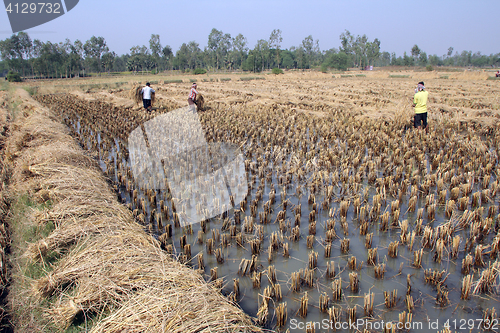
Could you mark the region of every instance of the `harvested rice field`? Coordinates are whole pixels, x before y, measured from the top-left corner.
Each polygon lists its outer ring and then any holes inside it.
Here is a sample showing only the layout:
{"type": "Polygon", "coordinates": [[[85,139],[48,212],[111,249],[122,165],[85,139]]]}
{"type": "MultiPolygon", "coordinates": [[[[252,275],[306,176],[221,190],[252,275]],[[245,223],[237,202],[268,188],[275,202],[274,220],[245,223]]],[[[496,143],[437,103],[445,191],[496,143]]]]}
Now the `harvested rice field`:
{"type": "MultiPolygon", "coordinates": [[[[234,74],[151,81],[156,93],[153,113],[147,113],[133,99],[138,82],[100,82],[84,88],[58,81],[41,84],[33,98],[51,113],[55,122],[62,121],[86,153],[78,162],[79,171],[32,165],[19,171],[18,180],[28,175],[49,177],[37,193],[45,189],[62,206],[66,196],[52,190],[61,174],[78,179],[89,192],[79,199],[82,205],[96,202],[82,220],[68,225],[68,234],[54,233],[27,248],[33,259],[62,246],[70,255],[60,261],[47,278],[40,278],[35,285],[40,297],[48,297],[81,276],[72,271],[89,257],[105,263],[101,269],[112,273],[115,286],[102,289],[95,283],[62,290],[73,295],[50,310],[61,327],[68,327],[79,314],[104,316],[92,329],[96,332],[119,332],[121,322],[146,320],[139,315],[151,311],[159,322],[169,314],[155,300],[178,295],[162,281],[138,295],[124,297],[118,289],[134,290],[121,280],[132,278],[119,273],[125,267],[178,265],[181,272],[186,267],[227,297],[206,296],[234,316],[230,331],[255,330],[323,332],[327,331],[394,332],[403,327],[408,332],[500,330],[500,185],[498,180],[500,144],[500,84],[481,72],[452,73],[444,77],[436,72],[372,72],[347,75],[292,71],[278,76],[261,74],[253,77],[234,74]],[[149,123],[175,115],[185,115],[170,128],[155,128],[156,133],[182,136],[183,140],[199,141],[199,129],[209,151],[226,143],[242,154],[240,173],[224,175],[225,181],[239,191],[223,194],[210,185],[200,195],[190,188],[201,181],[188,157],[162,159],[160,166],[150,168],[147,181],[138,181],[134,159],[139,148],[130,146],[130,138],[136,129],[148,130],[149,123]],[[418,81],[424,81],[429,95],[429,133],[412,130],[412,93],[418,81]],[[203,109],[192,115],[187,109],[187,94],[194,78],[205,101],[203,109]],[[116,193],[110,194],[103,185],[85,184],[85,171],[102,173],[116,193]],[[85,229],[85,233],[119,235],[120,242],[108,237],[75,242],[71,229],[85,229]],[[119,305],[109,316],[98,314],[109,305],[99,303],[106,292],[119,305]],[[107,259],[108,251],[122,252],[120,259],[107,259]],[[185,223],[195,213],[205,218],[185,223]],[[107,218],[98,224],[92,218],[93,214],[107,218]],[[169,187],[165,177],[180,181],[169,187]],[[109,205],[96,204],[102,196],[109,205]]],[[[67,216],[41,214],[39,221],[67,220],[76,211],[66,211],[67,216]]],[[[217,331],[208,327],[182,326],[182,318],[175,328],[179,331],[217,331]]],[[[147,151],[154,155],[154,147],[168,141],[154,141],[148,133],[147,151]]],[[[208,173],[216,173],[227,160],[211,161],[208,173]]],[[[144,283],[166,272],[149,270],[144,283]]],[[[209,291],[196,289],[192,299],[209,291]]]]}

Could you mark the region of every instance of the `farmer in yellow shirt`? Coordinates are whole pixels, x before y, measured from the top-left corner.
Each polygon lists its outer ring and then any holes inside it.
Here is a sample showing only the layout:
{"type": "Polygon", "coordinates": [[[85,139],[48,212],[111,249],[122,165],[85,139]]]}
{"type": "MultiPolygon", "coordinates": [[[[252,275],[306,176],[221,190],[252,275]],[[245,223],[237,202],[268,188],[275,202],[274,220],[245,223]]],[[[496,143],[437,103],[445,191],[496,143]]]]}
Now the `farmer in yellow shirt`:
{"type": "Polygon", "coordinates": [[[415,108],[414,125],[415,128],[420,129],[423,127],[428,134],[427,117],[427,107],[428,93],[425,89],[424,82],[420,81],[415,89],[414,102],[413,107],[415,108]]]}

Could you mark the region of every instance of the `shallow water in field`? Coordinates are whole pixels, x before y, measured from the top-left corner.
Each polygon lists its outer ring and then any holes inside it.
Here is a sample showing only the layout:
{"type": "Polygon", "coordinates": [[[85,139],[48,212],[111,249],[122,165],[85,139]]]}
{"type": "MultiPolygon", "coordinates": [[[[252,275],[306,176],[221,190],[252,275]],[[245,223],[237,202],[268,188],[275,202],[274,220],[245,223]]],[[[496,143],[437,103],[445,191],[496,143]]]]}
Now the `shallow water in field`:
{"type": "MultiPolygon", "coordinates": [[[[328,212],[320,209],[316,219],[317,223],[316,240],[312,249],[307,249],[306,240],[308,233],[308,213],[302,213],[301,224],[301,238],[296,242],[284,240],[290,244],[290,258],[285,258],[281,250],[273,254],[272,261],[268,260],[269,235],[279,231],[278,223],[263,224],[264,240],[261,246],[262,251],[258,258],[259,270],[263,272],[261,287],[254,289],[250,276],[242,276],[238,274],[239,265],[242,259],[252,260],[252,254],[248,246],[242,247],[237,245],[234,240],[226,247],[222,247],[223,251],[224,263],[219,265],[214,255],[207,255],[205,240],[213,236],[212,231],[217,230],[222,234],[223,218],[213,218],[208,222],[203,244],[198,244],[197,233],[201,229],[199,224],[192,225],[192,233],[186,233],[180,228],[173,228],[172,239],[167,242],[173,245],[175,255],[183,254],[179,242],[179,236],[186,234],[187,243],[191,245],[193,259],[188,263],[197,269],[196,255],[203,252],[205,264],[205,273],[208,279],[212,268],[217,267],[218,277],[224,280],[223,293],[230,294],[233,290],[233,279],[239,279],[240,295],[238,302],[244,311],[253,316],[258,316],[258,303],[262,301],[262,291],[272,284],[267,277],[267,267],[272,264],[276,269],[277,281],[281,286],[283,301],[287,303],[288,317],[288,325],[282,328],[294,331],[302,331],[309,321],[316,325],[317,331],[324,331],[325,325],[336,325],[330,323],[328,314],[320,312],[318,301],[322,293],[332,294],[331,279],[326,278],[326,261],[335,261],[336,278],[342,277],[343,299],[339,302],[329,302],[334,306],[342,306],[343,312],[340,320],[343,325],[348,322],[346,309],[355,307],[357,314],[357,329],[364,328],[374,329],[386,322],[398,323],[400,313],[406,310],[405,299],[407,288],[407,274],[411,275],[412,294],[415,307],[413,314],[413,331],[425,331],[439,323],[439,329],[444,329],[445,321],[449,319],[451,328],[462,329],[476,329],[484,309],[498,306],[498,299],[487,296],[479,297],[465,301],[460,299],[461,280],[460,263],[465,256],[463,252],[453,261],[444,259],[440,264],[433,261],[433,251],[424,252],[422,262],[423,268],[413,268],[413,251],[409,251],[407,246],[399,246],[397,259],[389,257],[387,248],[390,242],[399,239],[398,227],[385,232],[380,232],[378,223],[369,225],[368,233],[374,232],[372,248],[378,248],[378,262],[386,264],[384,279],[375,279],[373,266],[367,266],[367,250],[365,246],[365,237],[359,235],[359,227],[351,205],[347,217],[349,232],[345,235],[337,221],[336,228],[338,238],[333,242],[331,256],[325,259],[324,252],[325,224],[329,219],[328,212]],[[446,284],[450,303],[443,308],[435,304],[436,286],[424,282],[424,269],[446,270],[446,284]],[[318,253],[317,267],[314,271],[314,287],[302,286],[299,292],[290,291],[291,273],[306,269],[308,265],[308,255],[314,251],[318,253]],[[363,296],[368,293],[374,293],[375,316],[370,319],[363,314],[363,296]],[[384,304],[384,291],[397,290],[398,299],[395,307],[389,311],[384,304]],[[297,315],[300,305],[300,299],[307,290],[309,301],[308,313],[305,319],[297,315]],[[357,271],[360,283],[359,292],[352,293],[349,288],[349,272],[357,271]],[[342,254],[340,250],[340,238],[350,238],[349,254],[342,254]],[[353,256],[357,257],[358,270],[348,269],[348,260],[353,256]]],[[[295,193],[295,186],[287,186],[287,196],[288,206],[286,219],[294,222],[294,206],[301,204],[303,212],[310,212],[313,206],[308,204],[306,194],[299,197],[295,193]]],[[[435,220],[427,225],[435,227],[448,220],[444,215],[444,210],[441,206],[437,211],[435,220]]],[[[282,207],[281,195],[277,195],[274,210],[270,220],[275,222],[277,213],[282,207]]],[[[266,184],[263,198],[258,207],[258,213],[263,211],[262,202],[266,202],[271,188],[266,184]]],[[[401,220],[416,221],[417,211],[399,216],[401,220]]],[[[130,202],[130,195],[125,188],[121,188],[120,195],[125,202],[130,202]]],[[[271,304],[268,328],[274,329],[275,320],[271,304]]],[[[249,193],[248,202],[255,197],[257,183],[249,193]]],[[[244,212],[240,212],[242,222],[249,213],[248,204],[244,212]]],[[[404,203],[400,206],[402,212],[407,211],[408,205],[404,203]]],[[[234,209],[229,211],[228,217],[234,220],[234,209]]],[[[419,200],[417,208],[425,206],[423,200],[419,200]]],[[[166,197],[160,193],[158,197],[158,202],[166,197]]],[[[323,198],[319,197],[316,202],[322,202],[323,198]]],[[[329,206],[338,208],[338,203],[329,206]]],[[[342,331],[345,326],[336,326],[342,331]]],[[[157,228],[153,231],[159,236],[157,228]]],[[[273,177],[273,184],[278,181],[273,177]]]]}
{"type": "MultiPolygon", "coordinates": [[[[368,223],[367,233],[373,233],[372,249],[377,248],[376,264],[385,264],[385,273],[382,279],[375,278],[374,265],[368,265],[368,250],[365,246],[365,236],[360,234],[360,224],[351,199],[346,218],[347,234],[341,226],[340,203],[349,192],[345,183],[340,182],[333,187],[334,194],[327,210],[322,209],[326,191],[321,190],[314,194],[317,205],[315,238],[312,248],[308,248],[309,215],[314,205],[307,203],[311,190],[293,176],[289,184],[281,185],[276,171],[269,180],[256,176],[255,171],[247,170],[246,175],[250,187],[244,207],[238,203],[225,214],[208,220],[205,233],[198,239],[198,234],[202,227],[200,223],[185,227],[176,227],[173,220],[171,196],[168,190],[157,190],[149,193],[133,186],[133,179],[128,176],[127,143],[116,138],[106,141],[113,144],[103,145],[102,133],[81,127],[79,118],[65,118],[83,147],[97,153],[100,166],[115,184],[119,198],[132,209],[137,216],[142,215],[145,228],[161,240],[166,249],[197,270],[199,254],[203,255],[205,278],[210,281],[211,269],[217,268],[217,277],[223,279],[222,292],[229,296],[233,291],[233,281],[238,278],[240,294],[236,301],[247,314],[257,317],[265,288],[273,285],[267,275],[270,264],[276,269],[276,283],[281,286],[282,300],[273,297],[269,302],[269,314],[263,327],[277,331],[275,308],[281,303],[286,302],[287,321],[279,330],[304,331],[307,324],[315,326],[317,332],[330,331],[325,326],[330,318],[328,313],[321,313],[319,306],[320,296],[326,293],[330,299],[327,308],[341,308],[338,331],[354,331],[358,330],[381,331],[381,322],[396,324],[404,311],[408,314],[406,302],[408,274],[411,282],[411,295],[414,305],[412,312],[413,333],[442,330],[447,319],[453,331],[477,331],[478,322],[468,321],[482,319],[485,308],[499,307],[498,294],[478,294],[465,301],[459,298],[462,280],[461,263],[465,257],[464,244],[469,234],[468,230],[457,230],[453,235],[461,235],[460,251],[456,259],[451,259],[446,247],[440,263],[434,261],[435,248],[424,249],[421,268],[413,267],[414,251],[420,250],[422,235],[417,237],[412,249],[408,249],[408,244],[399,244],[397,258],[388,256],[389,243],[400,240],[400,228],[390,217],[387,231],[380,231],[380,219],[376,218],[368,223]],[[257,228],[262,228],[263,238],[257,259],[256,272],[263,272],[260,288],[254,288],[250,274],[244,275],[238,274],[242,259],[253,260],[249,241],[258,238],[257,228]],[[437,287],[425,280],[424,269],[445,271],[442,279],[449,301],[442,305],[436,304],[437,287]],[[293,273],[308,269],[310,254],[317,252],[317,264],[313,268],[313,285],[309,286],[303,280],[298,291],[291,291],[293,273]],[[260,224],[259,217],[273,187],[276,191],[275,203],[271,205],[270,223],[260,224]],[[335,220],[335,233],[330,256],[325,259],[327,221],[335,220]],[[252,231],[244,231],[245,220],[250,218],[252,201],[256,198],[259,188],[263,196],[258,202],[252,231]],[[290,231],[295,225],[295,207],[301,206],[300,237],[297,241],[290,240],[290,231]],[[332,302],[332,281],[338,278],[342,279],[342,299],[332,302]],[[364,309],[364,296],[370,292],[374,295],[373,316],[366,316],[364,309]],[[397,291],[396,305],[389,310],[384,303],[384,292],[397,291]],[[207,239],[213,239],[213,249],[221,249],[223,262],[218,263],[215,255],[207,253],[207,239]],[[226,219],[244,239],[243,246],[238,245],[235,237],[229,234],[231,228],[223,228],[226,219]],[[359,291],[351,292],[349,285],[349,273],[358,273],[359,291]],[[299,315],[300,301],[307,291],[308,299],[307,315],[304,319],[299,315]],[[349,308],[355,308],[355,318],[360,326],[346,328],[349,308]],[[179,243],[182,235],[191,247],[191,261],[186,257],[179,243]],[[277,218],[285,200],[287,204],[282,232],[277,218]],[[273,234],[277,236],[279,246],[270,257],[268,252],[273,234]],[[326,274],[327,262],[334,262],[335,277],[331,280],[326,274]],[[345,254],[341,253],[341,241],[349,238],[349,251],[345,254]],[[357,260],[357,269],[350,269],[347,262],[354,256],[357,260]],[[289,258],[283,255],[283,243],[289,243],[289,258]],[[171,225],[172,237],[165,237],[165,225],[171,225]],[[235,222],[235,214],[240,214],[240,224],[235,222]],[[152,204],[151,193],[157,196],[152,204]],[[133,193],[135,189],[138,195],[134,200],[133,193]],[[335,214],[329,216],[331,208],[335,214]],[[141,200],[145,202],[143,211],[141,200]],[[281,194],[286,188],[286,195],[281,194]]],[[[429,219],[426,212],[425,196],[419,196],[414,211],[409,212],[410,189],[401,198],[399,221],[408,220],[410,232],[416,230],[417,209],[424,208],[422,228],[426,226],[436,227],[449,221],[443,204],[437,204],[434,221],[429,219]]],[[[376,189],[364,179],[357,191],[362,197],[366,188],[367,203],[372,204],[376,189]]],[[[395,199],[388,192],[386,198],[381,200],[380,214],[391,210],[391,203],[395,199]]],[[[482,203],[485,218],[490,205],[495,205],[498,198],[493,196],[490,201],[482,203]]],[[[491,232],[483,240],[483,244],[490,244],[496,232],[491,232]]],[[[277,171],[283,166],[270,163],[269,168],[277,171]]],[[[480,182],[476,182],[472,192],[481,190],[480,182]]],[[[479,276],[480,267],[476,267],[475,282],[479,276]]],[[[429,190],[437,196],[436,185],[429,190]]],[[[243,153],[248,157],[250,152],[243,147],[243,153]]],[[[494,218],[494,228],[498,229],[498,221],[494,218]]],[[[497,179],[491,176],[490,183],[497,179]]],[[[252,162],[257,159],[253,153],[252,162]]],[[[473,210],[469,202],[468,209],[473,210]]]]}

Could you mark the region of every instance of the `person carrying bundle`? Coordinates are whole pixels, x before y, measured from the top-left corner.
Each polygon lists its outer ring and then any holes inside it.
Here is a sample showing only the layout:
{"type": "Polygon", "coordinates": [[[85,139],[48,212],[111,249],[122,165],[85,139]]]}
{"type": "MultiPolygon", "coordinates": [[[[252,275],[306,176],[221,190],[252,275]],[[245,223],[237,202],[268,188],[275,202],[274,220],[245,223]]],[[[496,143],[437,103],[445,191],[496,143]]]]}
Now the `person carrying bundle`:
{"type": "Polygon", "coordinates": [[[152,94],[156,93],[155,92],[155,90],[150,87],[150,83],[148,82],[145,87],[141,90],[142,97],[144,109],[145,109],[150,112],[151,112],[152,106],[152,94]]]}
{"type": "Polygon", "coordinates": [[[423,127],[428,134],[427,115],[427,107],[428,93],[425,89],[424,82],[419,82],[415,91],[413,106],[415,108],[414,125],[415,128],[420,129],[423,127]]]}
{"type": "Polygon", "coordinates": [[[189,110],[193,112],[193,113],[196,112],[196,98],[198,94],[197,89],[196,91],[197,85],[196,83],[193,83],[189,94],[188,96],[188,100],[189,110]]]}

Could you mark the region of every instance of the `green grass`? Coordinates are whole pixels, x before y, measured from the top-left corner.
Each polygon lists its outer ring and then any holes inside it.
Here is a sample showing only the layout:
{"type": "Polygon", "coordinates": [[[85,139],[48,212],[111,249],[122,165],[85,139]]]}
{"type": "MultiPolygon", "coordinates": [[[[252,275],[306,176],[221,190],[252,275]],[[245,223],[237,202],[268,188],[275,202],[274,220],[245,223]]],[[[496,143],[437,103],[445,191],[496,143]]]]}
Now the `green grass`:
{"type": "Polygon", "coordinates": [[[52,206],[52,202],[38,203],[33,201],[26,193],[13,198],[10,206],[9,217],[9,224],[11,239],[11,249],[12,275],[13,277],[9,291],[10,298],[15,300],[11,315],[17,331],[25,331],[26,327],[30,327],[30,331],[47,332],[53,332],[57,330],[50,322],[50,318],[46,317],[45,310],[51,306],[56,300],[52,298],[40,300],[35,300],[33,295],[26,291],[32,289],[32,281],[47,275],[53,268],[53,264],[60,258],[60,253],[52,251],[45,257],[43,261],[34,261],[25,256],[26,246],[29,243],[33,243],[49,235],[55,229],[55,225],[52,221],[44,224],[39,224],[33,220],[33,211],[42,211],[52,206]]]}
{"type": "Polygon", "coordinates": [[[18,100],[17,101],[13,101],[11,100],[7,107],[10,113],[14,119],[17,119],[19,116],[21,111],[19,110],[19,106],[22,102],[18,100]]]}
{"type": "Polygon", "coordinates": [[[184,81],[181,79],[171,79],[169,80],[164,80],[164,84],[173,83],[181,83],[184,81]]]}
{"type": "Polygon", "coordinates": [[[8,81],[2,79],[2,82],[0,84],[0,91],[7,91],[9,89],[9,85],[8,81]]]}
{"type": "Polygon", "coordinates": [[[408,78],[411,76],[407,75],[389,75],[390,78],[408,78]]]}
{"type": "Polygon", "coordinates": [[[130,71],[127,71],[123,72],[116,72],[104,73],[101,74],[105,75],[113,76],[122,75],[130,75],[133,73],[130,71]]]}
{"type": "Polygon", "coordinates": [[[258,77],[246,76],[244,77],[240,77],[240,81],[244,81],[257,80],[265,80],[265,78],[263,77],[258,77]]]}
{"type": "MultiPolygon", "coordinates": [[[[12,272],[13,277],[9,291],[11,298],[15,300],[11,315],[17,332],[38,332],[42,333],[63,332],[69,333],[88,332],[97,320],[105,314],[106,310],[102,313],[85,313],[79,312],[70,326],[62,332],[60,327],[56,327],[51,317],[47,315],[46,311],[56,305],[60,298],[60,294],[56,293],[50,297],[38,299],[31,293],[26,291],[31,290],[33,281],[43,277],[50,273],[57,262],[66,252],[51,251],[44,256],[43,261],[34,261],[25,256],[26,244],[33,243],[50,235],[55,229],[55,223],[51,221],[41,224],[33,220],[33,211],[43,211],[51,208],[53,204],[50,200],[42,203],[36,203],[27,193],[14,198],[10,207],[9,225],[11,230],[12,248],[11,262],[13,267],[12,272]]],[[[65,293],[72,295],[76,290],[71,282],[61,287],[65,293]]]]}
{"type": "Polygon", "coordinates": [[[283,74],[283,70],[279,68],[273,68],[272,70],[272,74],[278,75],[279,74],[283,74]]]}
{"type": "Polygon", "coordinates": [[[464,70],[464,68],[455,68],[441,67],[437,67],[435,70],[439,72],[463,72],[464,70]]]}
{"type": "Polygon", "coordinates": [[[488,80],[500,80],[500,77],[495,77],[491,76],[486,79],[488,80]]]}
{"type": "Polygon", "coordinates": [[[342,78],[351,77],[353,77],[353,75],[345,74],[346,75],[341,75],[342,78]]]}
{"type": "Polygon", "coordinates": [[[366,75],[364,74],[357,74],[354,76],[359,77],[366,77],[366,75]]]}
{"type": "Polygon", "coordinates": [[[443,75],[438,78],[440,79],[447,79],[450,77],[447,75],[443,75]]]}
{"type": "MultiPolygon", "coordinates": [[[[21,242],[33,242],[46,237],[55,229],[55,225],[51,220],[44,225],[40,225],[35,223],[31,224],[27,221],[14,220],[14,230],[19,237],[21,242]],[[15,227],[22,225],[22,227],[18,229],[15,227]]],[[[35,202],[26,194],[18,196],[11,207],[14,216],[21,217],[31,211],[36,210],[40,211],[48,209],[52,206],[52,202],[50,200],[46,202],[39,204],[35,202]]]]}
{"type": "Polygon", "coordinates": [[[224,82],[229,81],[232,79],[230,78],[219,78],[219,82],[224,82]]]}
{"type": "Polygon", "coordinates": [[[207,73],[206,69],[202,68],[195,68],[197,69],[193,70],[193,74],[198,75],[202,74],[206,74],[207,73]]]}

